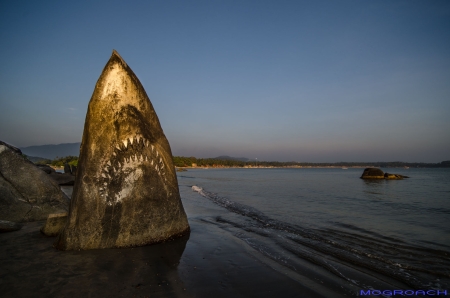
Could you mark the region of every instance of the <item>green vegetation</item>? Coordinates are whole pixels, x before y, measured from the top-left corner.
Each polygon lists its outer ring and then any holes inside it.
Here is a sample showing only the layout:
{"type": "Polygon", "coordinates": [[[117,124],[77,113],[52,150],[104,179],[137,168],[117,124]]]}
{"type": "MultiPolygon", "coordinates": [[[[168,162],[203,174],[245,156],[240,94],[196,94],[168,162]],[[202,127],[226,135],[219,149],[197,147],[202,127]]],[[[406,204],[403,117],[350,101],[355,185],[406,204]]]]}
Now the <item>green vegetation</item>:
{"type": "Polygon", "coordinates": [[[399,167],[422,168],[437,168],[450,167],[450,161],[444,161],[440,163],[410,163],[397,161],[393,162],[347,162],[325,163],[291,162],[263,161],[251,161],[225,160],[208,158],[206,159],[191,157],[174,156],[173,158],[175,167],[191,167],[194,163],[198,167],[273,167],[346,167],[369,167],[392,168],[399,167]]]}
{"type": "MultiPolygon", "coordinates": [[[[450,161],[445,161],[438,163],[409,163],[397,161],[395,162],[348,162],[326,163],[291,162],[261,161],[243,161],[227,159],[203,158],[176,156],[173,156],[174,167],[190,167],[194,164],[198,167],[280,167],[369,167],[392,168],[399,167],[422,168],[450,168],[450,161]]],[[[53,160],[45,159],[35,163],[40,164],[48,164],[57,167],[63,167],[65,163],[76,166],[78,166],[78,157],[74,156],[68,156],[64,157],[58,157],[53,160]]]]}
{"type": "Polygon", "coordinates": [[[35,164],[47,164],[56,167],[64,167],[64,164],[67,163],[70,165],[78,166],[78,157],[76,156],[67,156],[65,157],[57,157],[56,159],[52,160],[46,159],[38,162],[35,164]]]}

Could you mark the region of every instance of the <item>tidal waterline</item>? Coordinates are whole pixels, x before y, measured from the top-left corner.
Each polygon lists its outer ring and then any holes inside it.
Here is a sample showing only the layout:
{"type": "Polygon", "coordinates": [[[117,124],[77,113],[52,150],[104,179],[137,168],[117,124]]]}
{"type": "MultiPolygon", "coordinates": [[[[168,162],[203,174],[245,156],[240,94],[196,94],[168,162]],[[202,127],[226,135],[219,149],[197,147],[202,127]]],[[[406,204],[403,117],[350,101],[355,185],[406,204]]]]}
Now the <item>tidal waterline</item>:
{"type": "Polygon", "coordinates": [[[299,268],[301,262],[307,261],[325,269],[351,283],[362,288],[377,285],[355,273],[362,271],[371,276],[378,275],[380,280],[399,286],[441,289],[448,287],[450,278],[450,227],[450,172],[446,169],[383,169],[386,171],[410,176],[410,179],[391,181],[387,180],[369,181],[359,179],[363,169],[193,169],[177,174],[182,196],[197,200],[206,198],[230,211],[230,215],[216,217],[210,221],[230,232],[264,255],[292,268],[299,268]],[[194,185],[202,189],[195,198],[190,187],[194,185]]]}

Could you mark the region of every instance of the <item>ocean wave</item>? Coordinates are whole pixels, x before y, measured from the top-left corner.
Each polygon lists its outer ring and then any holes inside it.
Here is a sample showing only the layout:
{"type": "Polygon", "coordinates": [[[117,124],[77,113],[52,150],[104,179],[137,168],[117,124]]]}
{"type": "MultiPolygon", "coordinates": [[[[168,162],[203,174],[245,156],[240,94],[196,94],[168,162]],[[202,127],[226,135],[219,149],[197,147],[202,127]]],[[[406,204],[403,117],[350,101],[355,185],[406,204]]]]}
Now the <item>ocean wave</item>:
{"type": "Polygon", "coordinates": [[[424,288],[440,290],[447,289],[450,284],[450,255],[448,251],[428,248],[410,244],[353,226],[354,233],[337,229],[345,224],[337,224],[335,229],[316,229],[308,228],[271,218],[257,209],[225,198],[194,185],[191,189],[216,204],[241,217],[231,216],[220,216],[209,222],[216,224],[229,231],[265,256],[290,269],[296,271],[301,270],[301,261],[306,261],[319,266],[334,275],[358,287],[369,288],[368,283],[377,276],[380,283],[395,284],[399,283],[416,289],[424,288]]]}

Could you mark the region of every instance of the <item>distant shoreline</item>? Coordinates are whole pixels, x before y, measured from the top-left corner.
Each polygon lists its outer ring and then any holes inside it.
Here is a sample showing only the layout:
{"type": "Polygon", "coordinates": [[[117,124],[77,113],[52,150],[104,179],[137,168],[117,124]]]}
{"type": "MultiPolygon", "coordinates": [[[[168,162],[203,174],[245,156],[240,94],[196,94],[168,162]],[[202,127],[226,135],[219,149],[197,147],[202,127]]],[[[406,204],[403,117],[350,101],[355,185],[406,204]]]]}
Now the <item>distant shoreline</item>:
{"type": "Polygon", "coordinates": [[[398,166],[384,166],[368,165],[346,166],[339,165],[333,166],[327,166],[323,165],[323,166],[318,165],[312,166],[262,166],[264,165],[258,166],[238,166],[216,165],[211,166],[175,166],[175,168],[180,169],[226,169],[230,168],[237,169],[288,169],[286,168],[295,169],[354,169],[377,168],[389,168],[406,169],[404,170],[411,169],[438,168],[450,168],[446,166],[422,166],[418,167],[398,166]]]}

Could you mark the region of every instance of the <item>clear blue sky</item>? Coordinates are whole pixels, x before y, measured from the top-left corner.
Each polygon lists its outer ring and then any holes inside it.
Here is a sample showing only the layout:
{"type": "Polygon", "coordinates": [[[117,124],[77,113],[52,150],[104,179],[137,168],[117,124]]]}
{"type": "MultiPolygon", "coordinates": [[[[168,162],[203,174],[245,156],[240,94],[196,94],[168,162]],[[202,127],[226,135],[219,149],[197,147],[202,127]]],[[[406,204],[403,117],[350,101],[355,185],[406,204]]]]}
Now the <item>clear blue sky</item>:
{"type": "Polygon", "coordinates": [[[228,155],[263,160],[326,162],[351,161],[378,161],[439,162],[450,158],[450,1],[379,0],[375,1],[218,1],[0,1],[0,139],[21,147],[35,145],[77,142],[81,140],[87,107],[96,82],[113,49],[117,50],[138,76],[155,108],[174,155],[205,157],[228,155]]]}

